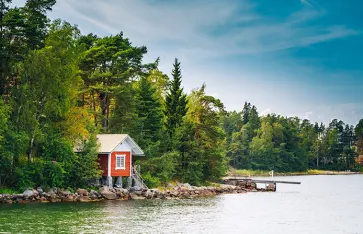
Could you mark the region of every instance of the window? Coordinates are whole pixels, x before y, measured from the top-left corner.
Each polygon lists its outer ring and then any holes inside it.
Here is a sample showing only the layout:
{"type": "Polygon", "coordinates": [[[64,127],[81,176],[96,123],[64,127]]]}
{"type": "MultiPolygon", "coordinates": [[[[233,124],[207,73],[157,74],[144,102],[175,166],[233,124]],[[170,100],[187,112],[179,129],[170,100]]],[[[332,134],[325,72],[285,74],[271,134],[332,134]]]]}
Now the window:
{"type": "Polygon", "coordinates": [[[116,158],[116,169],[126,169],[125,162],[125,155],[118,155],[117,153],[116,158]]]}

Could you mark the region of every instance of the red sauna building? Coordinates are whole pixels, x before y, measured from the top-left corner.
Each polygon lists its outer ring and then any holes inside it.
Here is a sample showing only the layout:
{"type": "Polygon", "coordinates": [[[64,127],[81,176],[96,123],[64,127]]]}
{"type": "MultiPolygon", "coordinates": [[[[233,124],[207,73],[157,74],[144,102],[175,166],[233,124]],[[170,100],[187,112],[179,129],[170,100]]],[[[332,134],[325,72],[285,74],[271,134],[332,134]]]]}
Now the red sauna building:
{"type": "Polygon", "coordinates": [[[127,134],[97,134],[97,140],[99,144],[99,148],[98,153],[100,166],[103,171],[102,177],[103,184],[105,184],[112,187],[114,185],[113,178],[117,179],[115,185],[117,187],[122,187],[122,177],[127,177],[128,187],[132,186],[133,180],[137,186],[143,187],[145,186],[139,174],[137,169],[133,165],[133,159],[144,155],[144,153],[141,149],[131,137],[127,134]]]}

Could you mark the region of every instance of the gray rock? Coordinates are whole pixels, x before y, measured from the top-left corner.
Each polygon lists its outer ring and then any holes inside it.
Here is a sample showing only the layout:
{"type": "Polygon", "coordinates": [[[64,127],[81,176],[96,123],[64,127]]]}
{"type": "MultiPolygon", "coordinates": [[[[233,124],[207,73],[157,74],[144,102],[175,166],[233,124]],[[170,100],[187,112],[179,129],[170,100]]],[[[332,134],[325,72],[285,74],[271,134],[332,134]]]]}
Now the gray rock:
{"type": "Polygon", "coordinates": [[[81,188],[77,189],[77,193],[80,195],[84,196],[88,196],[88,191],[84,189],[79,189],[81,188]]]}
{"type": "Polygon", "coordinates": [[[190,198],[190,196],[189,192],[184,192],[181,194],[182,198],[190,198]]]}
{"type": "Polygon", "coordinates": [[[79,198],[78,196],[76,200],[79,202],[89,202],[92,200],[87,196],[79,196],[79,198]]]}
{"type": "Polygon", "coordinates": [[[42,188],[40,187],[39,187],[36,189],[39,194],[43,193],[44,192],[42,188]]]}
{"type": "Polygon", "coordinates": [[[49,195],[56,194],[56,190],[52,189],[51,188],[48,192],[49,195]]]}
{"type": "Polygon", "coordinates": [[[32,189],[34,196],[35,197],[39,195],[39,192],[37,190],[33,189],[32,189]]]}
{"type": "Polygon", "coordinates": [[[145,197],[148,199],[149,199],[153,198],[154,194],[154,193],[149,190],[148,189],[145,193],[145,197]]]}
{"type": "Polygon", "coordinates": [[[100,189],[100,193],[102,196],[103,197],[108,200],[115,200],[117,197],[116,193],[114,193],[111,191],[110,190],[107,186],[105,186],[100,189]]]}
{"type": "Polygon", "coordinates": [[[178,197],[179,196],[179,192],[177,191],[173,191],[169,194],[174,197],[178,197]]]}
{"type": "Polygon", "coordinates": [[[24,197],[25,197],[29,198],[34,196],[35,195],[33,191],[28,189],[23,192],[24,197]]]}
{"type": "Polygon", "coordinates": [[[185,187],[189,190],[192,190],[193,189],[191,185],[189,183],[185,183],[184,185],[183,183],[183,187],[185,187]]]}
{"type": "Polygon", "coordinates": [[[138,195],[134,193],[130,193],[130,196],[132,200],[142,200],[146,199],[146,197],[140,196],[138,196],[138,195]]]}
{"type": "Polygon", "coordinates": [[[58,194],[65,197],[71,194],[71,192],[67,190],[65,191],[60,190],[59,192],[58,190],[58,194]]]}
{"type": "Polygon", "coordinates": [[[138,191],[142,190],[141,187],[137,186],[135,186],[133,187],[134,191],[138,191]]]}
{"type": "Polygon", "coordinates": [[[98,195],[94,193],[90,193],[89,197],[93,200],[98,199],[98,195]]]}

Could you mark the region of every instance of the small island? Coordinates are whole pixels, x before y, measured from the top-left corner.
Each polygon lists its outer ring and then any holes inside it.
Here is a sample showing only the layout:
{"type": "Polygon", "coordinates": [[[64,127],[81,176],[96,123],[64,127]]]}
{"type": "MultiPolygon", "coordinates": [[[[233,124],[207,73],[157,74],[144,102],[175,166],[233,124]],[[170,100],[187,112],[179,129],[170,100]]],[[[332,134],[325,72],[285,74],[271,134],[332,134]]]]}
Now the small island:
{"type": "Polygon", "coordinates": [[[261,191],[253,183],[242,185],[220,185],[221,179],[229,173],[248,176],[264,175],[272,170],[278,175],[323,174],[322,170],[348,174],[361,172],[363,167],[363,118],[354,126],[335,119],[328,123],[311,122],[307,119],[270,114],[261,115],[253,104],[241,100],[241,109],[232,111],[227,109],[218,97],[208,94],[206,83],[186,93],[183,87],[181,60],[169,61],[173,68],[167,72],[160,69],[160,57],[146,63],[147,46],[134,45],[122,31],[114,35],[102,36],[90,33],[84,35],[77,26],[59,19],[51,21],[47,15],[56,1],[27,1],[23,7],[14,7],[6,1],[1,1],[0,61],[0,202],[43,201],[81,201],[105,199],[188,197],[224,193],[243,193],[247,191],[261,191]]]}

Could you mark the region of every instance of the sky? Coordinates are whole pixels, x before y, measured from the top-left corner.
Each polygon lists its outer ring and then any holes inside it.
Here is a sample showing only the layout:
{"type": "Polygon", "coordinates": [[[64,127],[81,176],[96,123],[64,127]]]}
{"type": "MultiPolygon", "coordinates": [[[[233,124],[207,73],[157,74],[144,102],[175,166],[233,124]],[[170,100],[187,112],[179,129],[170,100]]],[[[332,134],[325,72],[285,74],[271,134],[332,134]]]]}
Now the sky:
{"type": "MultiPolygon", "coordinates": [[[[148,53],[143,61],[150,62],[160,57],[160,70],[170,75],[174,59],[178,58],[181,63],[184,90],[188,92],[206,83],[207,93],[220,99],[228,110],[242,110],[245,100],[256,106],[260,114],[276,113],[285,116],[296,116],[319,122],[329,123],[334,118],[340,119],[349,124],[355,125],[363,116],[363,24],[363,1],[359,0],[227,0],[59,0],[48,15],[52,19],[60,18],[78,26],[83,34],[93,33],[103,37],[121,32],[136,46],[146,45],[148,53]]],[[[22,6],[26,0],[13,0],[13,4],[22,6]]]]}

